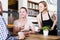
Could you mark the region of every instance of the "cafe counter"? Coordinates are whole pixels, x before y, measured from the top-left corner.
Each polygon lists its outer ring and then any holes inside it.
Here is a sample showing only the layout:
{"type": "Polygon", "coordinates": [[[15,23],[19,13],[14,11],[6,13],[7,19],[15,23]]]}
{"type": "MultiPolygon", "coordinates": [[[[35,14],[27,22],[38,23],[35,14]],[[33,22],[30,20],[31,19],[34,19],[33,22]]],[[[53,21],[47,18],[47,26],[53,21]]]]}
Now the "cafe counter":
{"type": "Polygon", "coordinates": [[[44,36],[41,34],[32,34],[28,37],[26,37],[26,40],[60,40],[60,36],[51,36],[53,35],[44,36]]]}

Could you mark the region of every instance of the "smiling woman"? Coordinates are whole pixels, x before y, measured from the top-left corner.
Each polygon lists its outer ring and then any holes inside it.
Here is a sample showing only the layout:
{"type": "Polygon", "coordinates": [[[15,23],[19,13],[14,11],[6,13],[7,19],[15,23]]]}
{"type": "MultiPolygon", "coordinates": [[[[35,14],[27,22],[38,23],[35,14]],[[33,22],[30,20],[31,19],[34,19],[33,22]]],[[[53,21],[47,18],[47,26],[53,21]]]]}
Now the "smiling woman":
{"type": "Polygon", "coordinates": [[[19,16],[20,15],[19,19],[18,19],[14,21],[14,25],[13,30],[14,34],[18,34],[19,37],[17,38],[21,39],[23,38],[24,39],[24,36],[29,36],[30,33],[34,33],[34,29],[33,25],[31,21],[27,19],[28,14],[27,13],[27,9],[25,7],[21,7],[20,10],[19,16]],[[22,33],[22,34],[21,35],[21,33],[22,33]],[[21,38],[21,37],[22,37],[22,38],[21,38]]]}
{"type": "Polygon", "coordinates": [[[47,4],[45,1],[41,1],[40,3],[39,1],[39,15],[37,17],[38,24],[41,31],[40,32],[40,33],[44,33],[42,32],[43,30],[41,29],[45,26],[46,26],[50,27],[49,34],[50,35],[57,35],[57,29],[56,31],[57,25],[56,27],[57,23],[56,25],[57,21],[56,17],[54,13],[55,12],[53,12],[49,10],[48,11],[47,4]]]}

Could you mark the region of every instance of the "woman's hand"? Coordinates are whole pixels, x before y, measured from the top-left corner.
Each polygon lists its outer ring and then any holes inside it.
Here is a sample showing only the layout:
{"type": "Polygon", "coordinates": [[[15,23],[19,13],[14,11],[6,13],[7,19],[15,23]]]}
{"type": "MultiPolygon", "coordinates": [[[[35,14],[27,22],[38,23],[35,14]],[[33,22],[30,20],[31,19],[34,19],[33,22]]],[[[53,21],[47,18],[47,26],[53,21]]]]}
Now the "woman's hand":
{"type": "Polygon", "coordinates": [[[18,29],[18,33],[19,32],[25,28],[23,27],[18,27],[17,31],[18,29]]]}
{"type": "Polygon", "coordinates": [[[51,30],[54,30],[54,27],[51,27],[51,30]]]}
{"type": "Polygon", "coordinates": [[[42,28],[43,27],[39,27],[40,31],[42,28]]]}
{"type": "Polygon", "coordinates": [[[21,30],[25,29],[24,28],[24,26],[20,27],[21,30]]]}
{"type": "Polygon", "coordinates": [[[29,34],[29,30],[25,30],[23,31],[25,36],[29,36],[30,32],[29,34]]]}

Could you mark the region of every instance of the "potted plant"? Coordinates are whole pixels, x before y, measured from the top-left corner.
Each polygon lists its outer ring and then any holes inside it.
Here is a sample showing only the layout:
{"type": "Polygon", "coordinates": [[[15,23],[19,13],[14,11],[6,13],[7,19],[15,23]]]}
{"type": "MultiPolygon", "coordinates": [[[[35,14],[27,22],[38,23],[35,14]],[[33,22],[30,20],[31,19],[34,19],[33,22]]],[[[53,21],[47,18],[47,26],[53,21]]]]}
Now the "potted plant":
{"type": "Polygon", "coordinates": [[[48,36],[49,30],[49,26],[45,26],[41,29],[43,29],[43,34],[44,36],[48,36]]]}

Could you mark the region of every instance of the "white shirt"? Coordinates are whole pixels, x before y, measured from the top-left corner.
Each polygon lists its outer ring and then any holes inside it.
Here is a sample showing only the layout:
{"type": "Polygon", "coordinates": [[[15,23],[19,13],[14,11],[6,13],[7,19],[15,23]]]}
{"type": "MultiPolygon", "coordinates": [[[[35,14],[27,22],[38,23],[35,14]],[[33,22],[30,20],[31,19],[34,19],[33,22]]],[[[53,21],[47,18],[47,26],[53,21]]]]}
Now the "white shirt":
{"type": "MultiPolygon", "coordinates": [[[[29,30],[31,25],[32,25],[32,22],[28,20],[27,19],[27,23],[25,25],[23,30],[20,31],[26,30],[29,30]]],[[[21,26],[22,28],[22,23],[18,21],[15,21],[14,23],[14,27],[20,27],[21,26]]]]}

